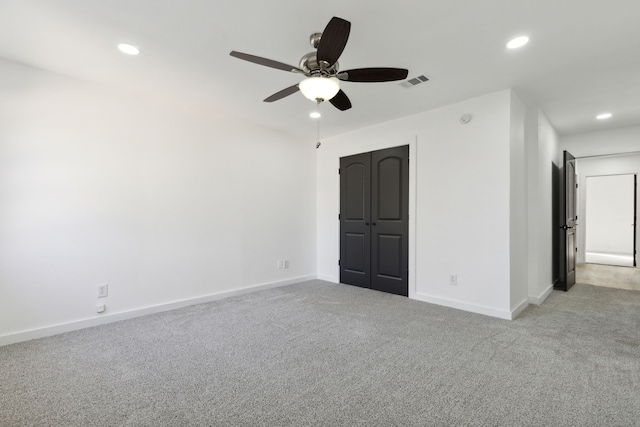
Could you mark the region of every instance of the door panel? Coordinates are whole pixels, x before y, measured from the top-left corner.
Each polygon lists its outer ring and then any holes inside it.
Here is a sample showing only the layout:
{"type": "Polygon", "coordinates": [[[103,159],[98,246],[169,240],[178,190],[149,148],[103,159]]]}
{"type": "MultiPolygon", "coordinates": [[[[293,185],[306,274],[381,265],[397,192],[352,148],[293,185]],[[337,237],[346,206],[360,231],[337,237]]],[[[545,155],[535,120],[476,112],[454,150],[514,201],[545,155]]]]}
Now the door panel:
{"type": "Polygon", "coordinates": [[[344,265],[344,269],[350,273],[365,274],[365,257],[369,257],[368,250],[365,245],[366,239],[364,234],[350,233],[345,233],[346,249],[345,257],[341,261],[344,265]]]}
{"type": "Polygon", "coordinates": [[[346,195],[346,204],[345,219],[349,221],[364,221],[367,202],[368,197],[365,196],[368,186],[364,183],[370,179],[365,167],[365,163],[361,162],[360,159],[356,159],[354,163],[349,164],[343,169],[341,166],[341,170],[344,170],[346,183],[345,187],[346,195]]]}
{"type": "Polygon", "coordinates": [[[368,288],[370,287],[370,196],[371,188],[370,157],[369,153],[340,158],[340,282],[368,288]]]}
{"type": "Polygon", "coordinates": [[[381,160],[377,163],[377,187],[376,185],[378,219],[391,220],[402,220],[402,181],[401,176],[402,170],[401,159],[397,157],[388,157],[381,160]]]}
{"type": "Polygon", "coordinates": [[[388,278],[401,279],[402,277],[402,269],[403,265],[402,260],[402,240],[401,236],[393,235],[386,235],[378,234],[377,239],[377,243],[378,251],[377,256],[378,276],[384,276],[388,278]]]}
{"type": "Polygon", "coordinates": [[[372,227],[371,288],[382,291],[401,295],[408,296],[408,146],[403,146],[372,152],[372,206],[371,215],[372,227]]]}

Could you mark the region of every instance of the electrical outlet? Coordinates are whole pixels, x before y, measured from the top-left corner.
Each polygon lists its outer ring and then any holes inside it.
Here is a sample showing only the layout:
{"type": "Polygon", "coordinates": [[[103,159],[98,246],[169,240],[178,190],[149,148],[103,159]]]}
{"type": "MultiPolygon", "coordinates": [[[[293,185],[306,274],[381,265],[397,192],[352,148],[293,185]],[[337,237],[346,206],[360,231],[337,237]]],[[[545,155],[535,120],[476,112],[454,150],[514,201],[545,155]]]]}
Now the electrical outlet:
{"type": "Polygon", "coordinates": [[[97,304],[96,309],[97,313],[103,313],[105,310],[105,304],[97,304]]]}
{"type": "Polygon", "coordinates": [[[457,285],[458,280],[457,278],[457,274],[451,274],[450,277],[449,284],[454,286],[457,285]]]}
{"type": "Polygon", "coordinates": [[[283,260],[278,260],[277,263],[277,267],[278,269],[282,269],[284,268],[284,264],[283,260]]]}
{"type": "Polygon", "coordinates": [[[97,286],[97,297],[99,298],[103,298],[108,296],[108,284],[102,284],[97,286]]]}

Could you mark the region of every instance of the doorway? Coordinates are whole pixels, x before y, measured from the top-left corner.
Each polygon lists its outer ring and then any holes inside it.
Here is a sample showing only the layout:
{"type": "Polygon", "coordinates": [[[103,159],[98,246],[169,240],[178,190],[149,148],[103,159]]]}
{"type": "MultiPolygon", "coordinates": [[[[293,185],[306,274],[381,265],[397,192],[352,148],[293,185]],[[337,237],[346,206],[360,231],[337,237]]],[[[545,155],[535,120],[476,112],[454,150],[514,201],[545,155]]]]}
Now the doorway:
{"type": "Polygon", "coordinates": [[[585,262],[589,263],[631,267],[636,267],[635,251],[636,219],[636,174],[621,174],[616,175],[590,176],[586,177],[585,247],[585,262]]]}
{"type": "Polygon", "coordinates": [[[408,232],[409,188],[409,146],[402,146],[340,158],[340,282],[404,296],[408,296],[408,232]]]}
{"type": "Polygon", "coordinates": [[[638,202],[636,194],[636,178],[640,172],[640,152],[577,157],[576,164],[579,179],[578,194],[578,216],[580,225],[578,229],[578,246],[576,272],[576,279],[579,283],[633,290],[640,290],[640,269],[635,266],[638,235],[636,216],[638,202]]]}

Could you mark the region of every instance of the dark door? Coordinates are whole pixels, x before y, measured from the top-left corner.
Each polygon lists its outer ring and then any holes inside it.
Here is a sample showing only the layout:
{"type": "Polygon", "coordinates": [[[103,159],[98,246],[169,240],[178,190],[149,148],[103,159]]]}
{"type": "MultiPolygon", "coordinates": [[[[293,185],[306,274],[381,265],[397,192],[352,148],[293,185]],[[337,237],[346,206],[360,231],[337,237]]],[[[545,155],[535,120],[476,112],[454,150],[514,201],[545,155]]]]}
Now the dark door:
{"type": "Polygon", "coordinates": [[[408,146],[404,146],[372,152],[371,219],[371,288],[385,292],[408,296],[408,181],[409,177],[408,168],[408,146]]]}
{"type": "Polygon", "coordinates": [[[561,210],[563,213],[561,227],[564,232],[564,236],[561,236],[560,264],[561,268],[561,281],[556,285],[556,289],[567,291],[575,284],[576,242],[576,222],[577,218],[576,213],[576,180],[575,157],[567,151],[563,151],[563,181],[561,189],[561,210]]]}
{"type": "Polygon", "coordinates": [[[340,283],[351,284],[400,295],[408,296],[408,146],[403,146],[341,158],[340,235],[340,283]]]}
{"type": "Polygon", "coordinates": [[[370,288],[370,241],[371,237],[370,216],[371,180],[371,153],[366,153],[347,157],[340,158],[340,282],[363,287],[370,288]]]}

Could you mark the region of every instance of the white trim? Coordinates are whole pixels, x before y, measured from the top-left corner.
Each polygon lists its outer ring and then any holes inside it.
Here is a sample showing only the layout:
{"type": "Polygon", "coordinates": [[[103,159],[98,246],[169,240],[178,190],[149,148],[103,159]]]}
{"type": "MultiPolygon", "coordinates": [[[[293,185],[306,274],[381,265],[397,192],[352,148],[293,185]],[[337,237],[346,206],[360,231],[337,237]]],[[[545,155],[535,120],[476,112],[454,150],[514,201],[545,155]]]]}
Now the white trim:
{"type": "Polygon", "coordinates": [[[0,346],[31,340],[110,323],[156,313],[173,310],[189,306],[213,301],[256,291],[274,288],[316,279],[317,275],[310,275],[281,281],[251,286],[243,288],[187,299],[121,312],[103,315],[94,318],[84,319],[66,323],[0,336],[0,346]]]}
{"type": "Polygon", "coordinates": [[[408,297],[413,298],[417,292],[417,264],[416,260],[417,224],[417,210],[416,212],[417,201],[417,135],[409,143],[409,210],[408,227],[409,229],[408,244],[409,257],[408,262],[409,275],[408,284],[408,297]]]}
{"type": "Polygon", "coordinates": [[[553,285],[549,285],[546,290],[543,291],[539,296],[535,297],[529,296],[528,300],[530,304],[541,305],[551,293],[553,290],[553,285]]]}
{"type": "MultiPolygon", "coordinates": [[[[601,264],[608,265],[628,267],[634,267],[633,263],[634,257],[632,253],[621,254],[607,253],[601,252],[585,251],[585,263],[601,264]]],[[[585,226],[585,235],[587,230],[585,226]]]]}
{"type": "Polygon", "coordinates": [[[338,278],[334,276],[324,275],[318,275],[316,279],[321,280],[333,283],[339,283],[339,282],[338,278]]]}
{"type": "Polygon", "coordinates": [[[524,298],[515,308],[511,310],[511,320],[515,319],[521,312],[528,307],[529,303],[528,298],[524,298]]]}
{"type": "Polygon", "coordinates": [[[417,300],[457,309],[470,312],[508,320],[513,320],[514,317],[512,312],[504,310],[500,310],[488,307],[466,303],[458,301],[423,294],[415,293],[411,299],[417,300]]]}

